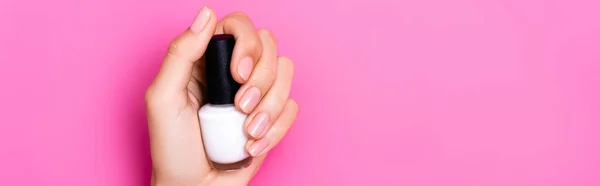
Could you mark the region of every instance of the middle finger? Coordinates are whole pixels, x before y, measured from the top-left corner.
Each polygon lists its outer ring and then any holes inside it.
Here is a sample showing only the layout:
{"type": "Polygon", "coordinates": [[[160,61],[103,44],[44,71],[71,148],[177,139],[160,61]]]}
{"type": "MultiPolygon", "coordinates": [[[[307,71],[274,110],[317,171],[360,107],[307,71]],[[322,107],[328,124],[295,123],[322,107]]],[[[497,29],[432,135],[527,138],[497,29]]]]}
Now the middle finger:
{"type": "Polygon", "coordinates": [[[240,89],[237,93],[235,99],[236,105],[244,112],[248,114],[252,112],[274,83],[277,72],[277,45],[274,37],[269,31],[263,30],[259,30],[258,35],[261,41],[263,48],[263,50],[258,62],[252,72],[248,80],[240,89]]]}

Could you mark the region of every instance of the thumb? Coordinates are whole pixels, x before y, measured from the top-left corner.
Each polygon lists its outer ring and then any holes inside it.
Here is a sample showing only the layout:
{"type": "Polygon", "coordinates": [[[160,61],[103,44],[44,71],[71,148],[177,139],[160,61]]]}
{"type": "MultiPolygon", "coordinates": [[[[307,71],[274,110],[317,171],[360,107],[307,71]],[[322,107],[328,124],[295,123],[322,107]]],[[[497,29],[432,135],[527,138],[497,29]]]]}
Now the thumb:
{"type": "Polygon", "coordinates": [[[200,59],[204,53],[209,42],[214,33],[216,27],[217,19],[216,15],[213,10],[209,9],[208,7],[204,7],[198,14],[188,29],[171,42],[166,56],[160,70],[155,79],[152,86],[154,90],[163,93],[163,95],[168,95],[179,94],[185,90],[189,82],[192,75],[192,71],[194,67],[194,63],[200,59]]]}

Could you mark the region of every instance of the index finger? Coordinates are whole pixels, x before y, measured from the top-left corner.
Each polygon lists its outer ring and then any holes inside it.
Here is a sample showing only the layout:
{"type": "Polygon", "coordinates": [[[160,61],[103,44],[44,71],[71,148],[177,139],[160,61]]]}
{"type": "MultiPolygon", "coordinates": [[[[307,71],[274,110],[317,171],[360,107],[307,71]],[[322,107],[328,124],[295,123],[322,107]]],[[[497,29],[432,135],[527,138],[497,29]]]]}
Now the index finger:
{"type": "Polygon", "coordinates": [[[216,34],[230,34],[234,36],[236,41],[231,62],[231,70],[233,78],[239,83],[243,84],[247,81],[255,64],[258,62],[262,52],[262,43],[252,22],[248,16],[243,13],[237,12],[228,15],[218,22],[216,30],[216,34]]]}

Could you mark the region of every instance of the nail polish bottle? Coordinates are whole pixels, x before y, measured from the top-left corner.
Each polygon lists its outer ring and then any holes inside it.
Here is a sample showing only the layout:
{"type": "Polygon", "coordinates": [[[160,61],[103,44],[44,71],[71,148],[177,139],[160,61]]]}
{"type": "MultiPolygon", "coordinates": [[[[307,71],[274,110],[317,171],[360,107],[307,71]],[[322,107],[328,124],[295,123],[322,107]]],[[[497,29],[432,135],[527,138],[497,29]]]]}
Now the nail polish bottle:
{"type": "Polygon", "coordinates": [[[230,69],[230,63],[235,43],[235,38],[231,35],[223,34],[213,36],[209,43],[205,53],[205,79],[206,83],[205,100],[206,104],[200,108],[198,113],[202,137],[206,154],[213,168],[220,170],[234,170],[246,167],[251,163],[252,159],[247,152],[245,146],[248,140],[243,126],[247,115],[238,110],[234,105],[234,97],[240,86],[232,77],[230,69]]]}

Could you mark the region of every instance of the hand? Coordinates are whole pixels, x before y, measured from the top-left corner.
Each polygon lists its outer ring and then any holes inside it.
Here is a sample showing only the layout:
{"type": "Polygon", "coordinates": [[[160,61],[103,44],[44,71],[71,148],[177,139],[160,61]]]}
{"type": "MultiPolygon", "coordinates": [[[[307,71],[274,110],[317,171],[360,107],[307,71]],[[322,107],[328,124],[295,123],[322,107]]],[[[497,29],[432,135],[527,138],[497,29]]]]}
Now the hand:
{"type": "Polygon", "coordinates": [[[199,13],[189,28],[172,41],[160,70],[153,82],[146,92],[146,101],[150,138],[153,169],[152,178],[152,185],[178,186],[183,185],[197,186],[204,185],[246,185],[256,173],[267,153],[271,149],[283,138],[295,120],[298,110],[298,104],[289,97],[293,75],[293,64],[289,58],[278,56],[276,41],[272,34],[265,30],[256,30],[248,17],[242,13],[230,14],[218,22],[214,11],[205,7],[199,13]],[[235,99],[235,106],[249,115],[244,125],[250,139],[246,147],[249,153],[254,159],[248,168],[230,172],[221,172],[211,168],[204,151],[198,117],[198,110],[203,104],[203,97],[201,89],[203,85],[203,54],[212,35],[222,33],[234,35],[236,44],[232,58],[231,71],[234,79],[243,85],[237,93],[235,99]]]}

